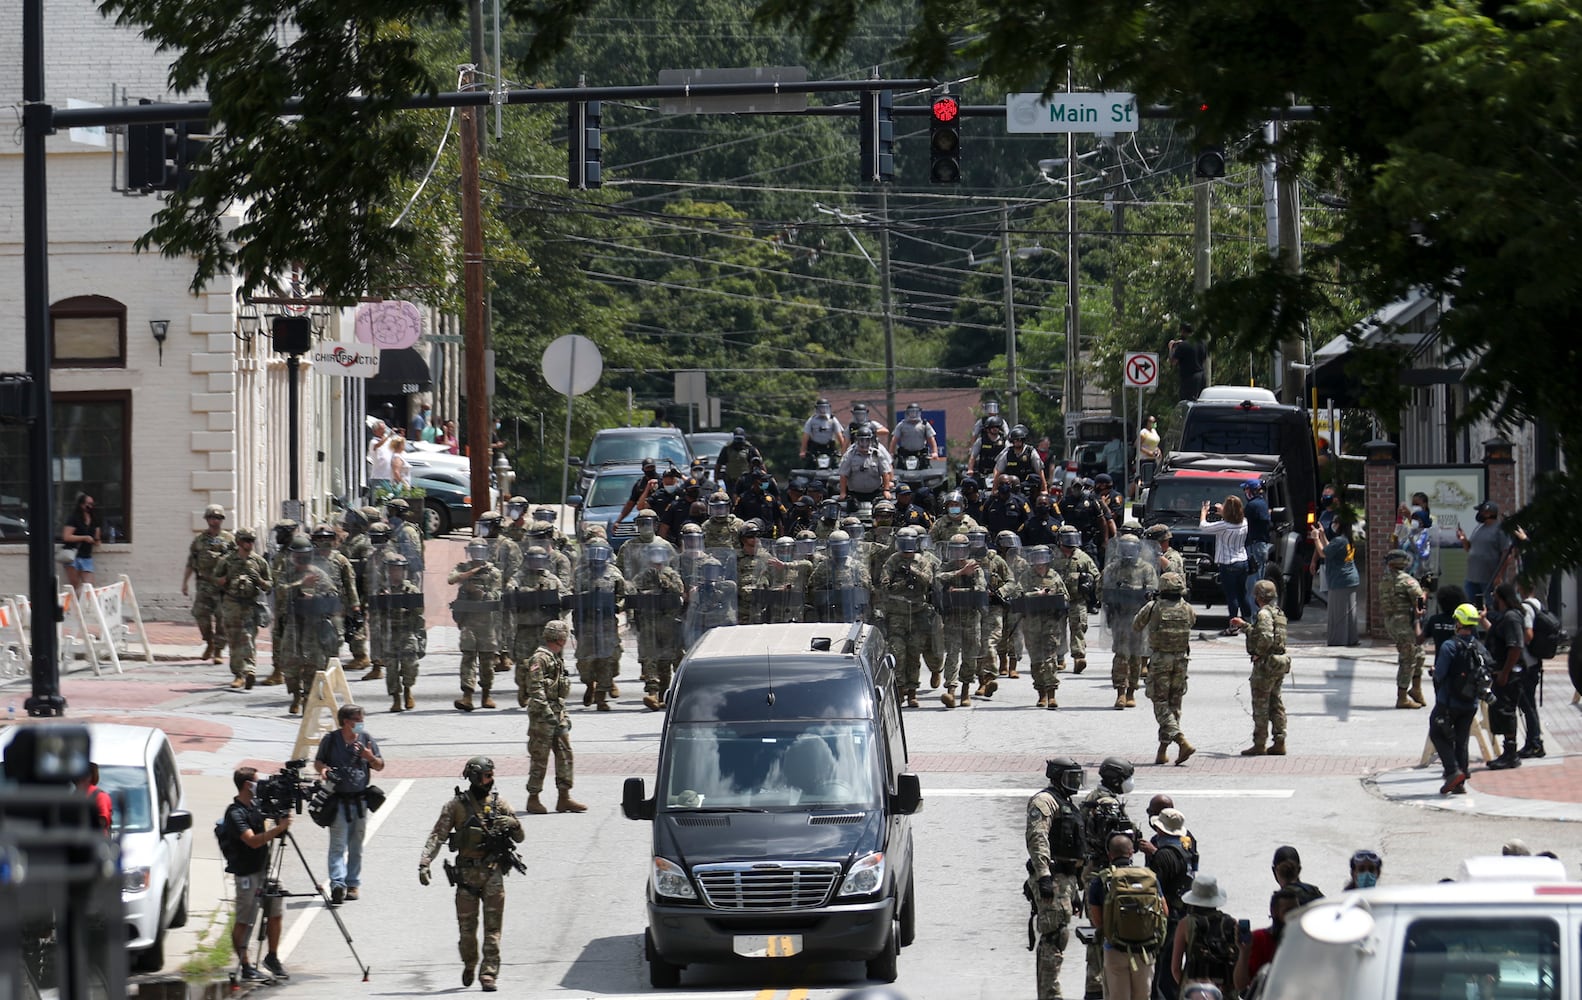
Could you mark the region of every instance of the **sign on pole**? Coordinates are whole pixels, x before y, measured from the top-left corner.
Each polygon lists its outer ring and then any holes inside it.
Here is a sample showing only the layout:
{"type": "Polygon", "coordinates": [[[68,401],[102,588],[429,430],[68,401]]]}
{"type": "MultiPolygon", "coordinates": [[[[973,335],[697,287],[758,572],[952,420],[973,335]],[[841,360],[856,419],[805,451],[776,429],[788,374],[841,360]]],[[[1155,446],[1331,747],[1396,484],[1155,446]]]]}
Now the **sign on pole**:
{"type": "Polygon", "coordinates": [[[1057,93],[1046,99],[1040,94],[1006,94],[1006,125],[1008,133],[1080,133],[1111,134],[1137,131],[1139,122],[1135,94],[1119,92],[1057,93]]]}
{"type": "Polygon", "coordinates": [[[545,348],[541,361],[543,375],[549,386],[567,397],[567,411],[563,446],[561,503],[564,508],[567,499],[569,479],[569,466],[574,400],[576,396],[587,392],[597,384],[602,374],[602,357],[596,344],[581,335],[568,334],[557,338],[545,348]]]}
{"type": "Polygon", "coordinates": [[[1151,389],[1157,386],[1160,373],[1159,357],[1156,353],[1142,352],[1127,352],[1123,364],[1123,375],[1127,388],[1151,389]]]}

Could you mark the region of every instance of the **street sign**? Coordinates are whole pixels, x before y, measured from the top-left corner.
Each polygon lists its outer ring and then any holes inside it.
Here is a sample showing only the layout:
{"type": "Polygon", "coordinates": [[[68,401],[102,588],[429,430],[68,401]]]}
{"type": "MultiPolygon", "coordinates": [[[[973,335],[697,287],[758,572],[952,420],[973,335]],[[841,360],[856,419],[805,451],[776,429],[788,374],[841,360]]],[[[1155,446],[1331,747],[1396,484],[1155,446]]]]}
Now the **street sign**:
{"type": "Polygon", "coordinates": [[[551,388],[564,395],[573,396],[585,393],[597,384],[602,374],[602,357],[596,345],[590,339],[577,335],[564,335],[553,341],[544,351],[541,362],[544,378],[551,388]]]}
{"type": "Polygon", "coordinates": [[[379,367],[379,350],[354,341],[320,342],[309,353],[314,370],[322,374],[366,379],[375,376],[379,367]]]}
{"type": "Polygon", "coordinates": [[[678,404],[704,404],[708,397],[706,372],[699,370],[682,370],[676,372],[674,376],[675,383],[674,402],[678,404]]]}
{"type": "MultiPolygon", "coordinates": [[[[807,95],[803,93],[774,93],[742,96],[694,96],[660,99],[660,111],[665,114],[800,113],[807,109],[807,95]]],[[[806,67],[747,67],[741,68],[660,70],[658,82],[661,86],[707,84],[783,84],[804,83],[808,80],[806,67]]]]}
{"type": "Polygon", "coordinates": [[[1134,94],[1115,92],[1057,93],[1046,99],[1039,94],[1006,94],[1006,125],[1008,133],[1078,133],[1109,134],[1138,131],[1139,117],[1134,94]]]}
{"type": "Polygon", "coordinates": [[[1130,388],[1149,389],[1157,387],[1160,372],[1159,357],[1156,353],[1140,352],[1127,352],[1123,365],[1123,375],[1126,386],[1130,388]]]}

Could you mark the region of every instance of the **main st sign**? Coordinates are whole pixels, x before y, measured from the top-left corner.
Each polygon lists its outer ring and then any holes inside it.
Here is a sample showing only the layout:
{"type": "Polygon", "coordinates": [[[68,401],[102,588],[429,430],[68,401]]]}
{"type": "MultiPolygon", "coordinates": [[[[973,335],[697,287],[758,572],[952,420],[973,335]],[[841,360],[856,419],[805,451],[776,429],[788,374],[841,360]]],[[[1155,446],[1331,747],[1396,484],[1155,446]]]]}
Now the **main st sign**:
{"type": "Polygon", "coordinates": [[[1135,94],[1111,92],[1095,93],[1056,93],[1045,99],[1041,94],[1006,94],[1006,124],[1008,133],[1084,133],[1107,134],[1134,132],[1139,128],[1135,94]]]}

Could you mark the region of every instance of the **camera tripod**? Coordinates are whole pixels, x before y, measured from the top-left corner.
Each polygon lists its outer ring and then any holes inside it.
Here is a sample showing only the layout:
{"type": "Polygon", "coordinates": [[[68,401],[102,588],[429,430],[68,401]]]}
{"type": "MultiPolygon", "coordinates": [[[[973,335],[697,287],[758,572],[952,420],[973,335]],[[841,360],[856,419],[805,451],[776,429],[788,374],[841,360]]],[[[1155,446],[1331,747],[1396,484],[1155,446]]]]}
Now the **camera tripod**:
{"type": "MultiPolygon", "coordinates": [[[[318,896],[335,921],[357,966],[362,973],[362,982],[369,982],[370,967],[364,964],[355,949],[352,937],[322,885],[313,872],[293,834],[288,829],[272,849],[269,863],[266,867],[262,891],[265,895],[286,898],[318,896]],[[293,848],[314,888],[314,892],[288,892],[284,890],[281,875],[284,864],[287,842],[293,848]]],[[[259,919],[258,924],[259,955],[264,954],[268,919],[259,919]]]]}

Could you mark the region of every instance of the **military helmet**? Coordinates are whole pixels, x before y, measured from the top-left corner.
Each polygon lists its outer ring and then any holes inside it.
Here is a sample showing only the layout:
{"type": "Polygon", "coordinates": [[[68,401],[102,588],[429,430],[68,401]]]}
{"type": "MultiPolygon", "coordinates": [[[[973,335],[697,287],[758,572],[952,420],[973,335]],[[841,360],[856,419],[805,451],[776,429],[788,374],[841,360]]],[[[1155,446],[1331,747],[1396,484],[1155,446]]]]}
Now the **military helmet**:
{"type": "Polygon", "coordinates": [[[392,552],[384,558],[385,569],[398,569],[405,572],[407,567],[407,557],[398,552],[392,552]]]}
{"type": "Polygon", "coordinates": [[[644,507],[638,510],[635,515],[636,522],[651,521],[657,522],[658,514],[652,508],[644,507]]]}
{"type": "Polygon", "coordinates": [[[997,547],[1002,549],[1019,547],[1021,543],[1019,536],[1013,531],[1009,530],[1001,530],[995,537],[997,547]]]}
{"type": "Polygon", "coordinates": [[[502,515],[495,511],[491,510],[483,513],[477,519],[478,522],[486,522],[493,524],[503,520],[502,515]]]}
{"type": "Polygon", "coordinates": [[[588,562],[592,567],[601,568],[609,562],[613,555],[613,549],[601,539],[593,542],[586,547],[585,554],[588,562]]]}
{"type": "Polygon", "coordinates": [[[1051,786],[1071,796],[1081,790],[1084,779],[1084,770],[1077,762],[1067,756],[1047,759],[1045,773],[1051,786]]]}
{"type": "Polygon", "coordinates": [[[462,773],[462,777],[472,783],[477,784],[484,775],[492,775],[495,766],[492,758],[480,755],[470,758],[467,762],[462,773]]]}
{"type": "Polygon", "coordinates": [[[1058,533],[1057,533],[1056,543],[1062,547],[1076,548],[1081,546],[1081,535],[1079,530],[1074,527],[1062,527],[1058,533]]]}
{"type": "Polygon", "coordinates": [[[691,536],[700,536],[704,533],[701,525],[690,522],[682,526],[681,533],[682,537],[691,536]]]}
{"type": "Polygon", "coordinates": [[[470,560],[477,561],[487,561],[489,554],[489,547],[487,543],[481,540],[474,540],[468,542],[465,547],[465,553],[470,560]]]}
{"type": "Polygon", "coordinates": [[[744,539],[751,537],[755,538],[760,536],[760,523],[758,519],[754,518],[746,521],[741,524],[737,531],[739,537],[744,539]]]}
{"type": "Polygon", "coordinates": [[[796,539],[788,535],[783,535],[775,539],[775,559],[796,559],[796,539]]]}
{"type": "Polygon", "coordinates": [[[837,529],[829,534],[827,541],[832,555],[844,556],[850,552],[851,536],[843,530],[837,529]]]}
{"type": "Polygon", "coordinates": [[[1031,566],[1043,566],[1052,562],[1052,553],[1047,545],[1036,545],[1027,549],[1025,556],[1031,566]]]}
{"type": "Polygon", "coordinates": [[[1412,556],[1404,550],[1400,549],[1392,549],[1385,555],[1385,561],[1387,565],[1406,565],[1411,562],[1412,556]]]}
{"type": "Polygon", "coordinates": [[[336,536],[335,530],[326,523],[321,523],[312,528],[311,537],[315,542],[323,540],[333,541],[336,536]]]}
{"type": "Polygon", "coordinates": [[[245,542],[256,542],[256,536],[252,529],[243,527],[238,529],[234,534],[235,539],[238,543],[245,542]]]}
{"type": "Polygon", "coordinates": [[[548,507],[538,507],[533,510],[532,516],[534,521],[547,523],[553,525],[556,520],[556,511],[548,507]]]}
{"type": "Polygon", "coordinates": [[[549,563],[549,551],[541,545],[534,544],[527,547],[524,553],[524,562],[527,567],[534,570],[541,570],[547,567],[549,563]]]}
{"type": "Polygon", "coordinates": [[[294,531],[300,526],[296,520],[288,518],[284,518],[274,523],[272,527],[274,531],[279,532],[285,530],[294,531]]]}
{"type": "Polygon", "coordinates": [[[527,533],[530,537],[539,538],[547,538],[551,536],[554,530],[553,525],[548,522],[535,520],[527,527],[527,533]]]}
{"type": "Polygon", "coordinates": [[[945,547],[945,557],[950,560],[961,560],[967,558],[971,543],[968,535],[958,533],[950,536],[945,547]]]}
{"type": "Polygon", "coordinates": [[[386,501],[385,506],[386,511],[403,517],[410,512],[411,508],[409,503],[405,499],[398,497],[392,497],[386,501]]]}
{"type": "Polygon", "coordinates": [[[1163,524],[1155,524],[1144,529],[1143,533],[1144,537],[1157,542],[1166,540],[1171,537],[1171,533],[1168,527],[1163,524]]]}
{"type": "Polygon", "coordinates": [[[964,504],[964,497],[960,491],[951,491],[944,496],[944,501],[947,511],[953,505],[959,507],[964,504]]]}
{"type": "Polygon", "coordinates": [[[1182,594],[1185,590],[1185,582],[1181,574],[1171,571],[1160,575],[1158,589],[1161,594],[1182,594]]]}
{"type": "Polygon", "coordinates": [[[897,550],[901,552],[912,553],[918,552],[921,546],[921,530],[915,526],[905,526],[896,533],[895,542],[897,550]]]}
{"type": "Polygon", "coordinates": [[[367,533],[371,542],[375,544],[382,544],[387,543],[392,532],[391,525],[381,521],[370,525],[367,533]]]}
{"type": "Polygon", "coordinates": [[[569,640],[570,630],[568,624],[562,619],[555,618],[548,621],[543,627],[542,637],[545,642],[563,642],[569,640]]]}
{"type": "Polygon", "coordinates": [[[204,519],[216,518],[224,520],[226,516],[224,509],[221,505],[215,504],[206,505],[203,515],[204,519]]]}
{"type": "Polygon", "coordinates": [[[872,508],[874,517],[877,518],[882,515],[889,516],[893,516],[895,509],[894,502],[886,499],[876,502],[872,508]]]}
{"type": "Polygon", "coordinates": [[[357,508],[346,508],[339,523],[350,532],[358,532],[364,530],[369,522],[364,512],[357,508]]]}
{"type": "Polygon", "coordinates": [[[1100,765],[1099,772],[1101,781],[1106,787],[1116,791],[1120,790],[1122,783],[1133,777],[1135,770],[1134,765],[1123,758],[1113,756],[1104,758],[1100,765]]]}
{"type": "Polygon", "coordinates": [[[289,550],[294,553],[310,553],[313,548],[312,544],[309,538],[299,532],[293,535],[289,545],[289,550]]]}
{"type": "Polygon", "coordinates": [[[729,494],[720,489],[709,496],[706,508],[707,515],[712,518],[723,518],[729,516],[731,504],[729,494]]]}

